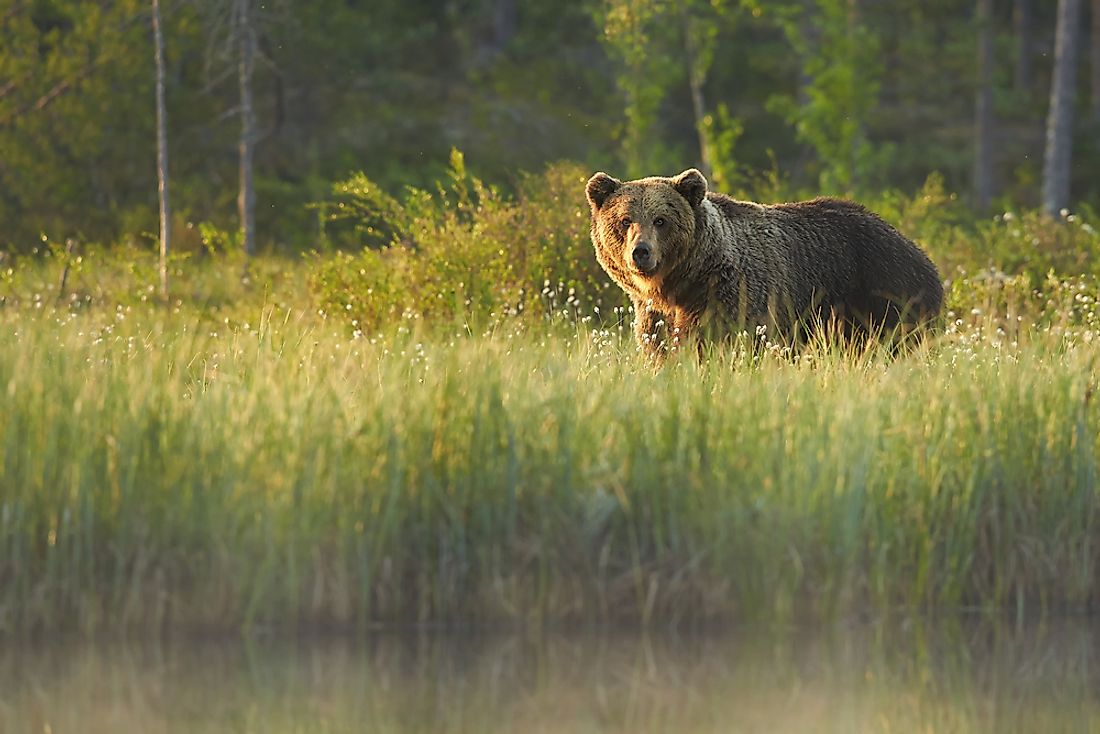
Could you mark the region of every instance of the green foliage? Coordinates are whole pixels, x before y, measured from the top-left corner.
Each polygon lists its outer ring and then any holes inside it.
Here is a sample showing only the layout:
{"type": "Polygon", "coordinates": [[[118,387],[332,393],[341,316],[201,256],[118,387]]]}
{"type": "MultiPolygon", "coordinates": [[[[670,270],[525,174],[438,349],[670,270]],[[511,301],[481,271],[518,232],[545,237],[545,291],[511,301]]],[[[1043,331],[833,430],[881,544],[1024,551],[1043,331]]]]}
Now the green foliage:
{"type": "Polygon", "coordinates": [[[685,358],[655,374],[634,354],[629,327],[602,331],[579,324],[568,335],[508,330],[470,337],[461,328],[433,335],[405,321],[385,339],[358,338],[270,306],[243,322],[196,321],[197,312],[137,305],[80,314],[46,307],[0,311],[0,381],[7,397],[0,432],[0,630],[163,630],[168,625],[223,629],[426,622],[539,622],[844,619],[978,608],[1036,616],[1049,609],[1090,607],[1100,601],[1095,536],[1100,510],[1100,404],[1092,398],[1100,362],[1095,329],[1027,331],[1019,340],[980,328],[949,329],[927,349],[903,358],[815,349],[800,353],[718,354],[704,365],[685,358]]]}
{"type": "Polygon", "coordinates": [[[602,40],[619,66],[618,83],[625,100],[622,123],[618,133],[627,176],[643,176],[648,172],[669,169],[674,155],[661,141],[663,136],[658,126],[660,108],[671,86],[684,73],[683,52],[679,48],[675,27],[666,16],[675,10],[660,0],[609,0],[598,7],[596,17],[603,30],[602,40]]]}
{"type": "MultiPolygon", "coordinates": [[[[155,290],[159,265],[158,253],[150,247],[134,245],[97,246],[78,245],[70,258],[65,244],[48,241],[28,254],[0,257],[0,306],[6,306],[15,312],[53,307],[65,308],[75,313],[89,312],[110,314],[158,301],[155,290]],[[69,267],[64,293],[59,287],[67,263],[69,267]]],[[[218,321],[252,314],[270,303],[309,311],[305,268],[299,260],[270,256],[247,262],[235,243],[226,248],[217,243],[234,236],[201,224],[202,238],[190,231],[196,242],[177,249],[170,257],[171,311],[185,310],[199,318],[218,321]]]]}
{"type": "Polygon", "coordinates": [[[1100,324],[1097,295],[1100,290],[1100,278],[1093,276],[1058,277],[1051,273],[1036,282],[1029,274],[1009,275],[995,269],[987,269],[970,274],[962,273],[948,282],[945,301],[947,329],[952,333],[963,331],[994,333],[1007,340],[1017,341],[1031,331],[1040,330],[1050,335],[1059,335],[1067,339],[1075,339],[1083,335],[1091,342],[1094,338],[1091,334],[1100,324]]]}
{"type": "Polygon", "coordinates": [[[957,195],[946,190],[942,176],[932,174],[914,195],[889,190],[863,200],[867,206],[926,248],[945,276],[949,278],[958,272],[975,273],[991,269],[1009,276],[1024,276],[1037,285],[1044,283],[1051,272],[1060,277],[1100,276],[1100,234],[1096,217],[1089,209],[1073,214],[1067,212],[1058,220],[1051,220],[1035,210],[1008,211],[987,220],[976,220],[957,195]]]}
{"type": "Polygon", "coordinates": [[[989,261],[997,264],[1008,272],[1026,273],[1037,281],[1052,272],[1064,275],[1079,275],[1100,276],[1100,234],[1096,217],[1088,214],[1071,214],[1066,211],[1058,221],[1052,221],[1040,212],[1035,210],[1020,212],[1005,212],[980,228],[981,236],[990,244],[989,261]]]}
{"type": "MultiPolygon", "coordinates": [[[[627,176],[650,175],[654,172],[680,170],[684,167],[681,146],[663,144],[671,132],[664,122],[665,110],[678,85],[686,91],[693,82],[702,89],[715,58],[720,34],[731,26],[732,11],[723,0],[695,0],[673,4],[662,0],[605,0],[595,8],[594,15],[603,32],[601,40],[616,64],[619,87],[626,101],[623,111],[623,126],[618,133],[627,176]]],[[[700,119],[689,119],[696,134],[727,148],[723,151],[728,160],[733,141],[739,134],[736,123],[730,124],[728,112],[723,106],[722,117],[716,125],[714,117],[704,109],[700,119]]],[[[697,148],[686,160],[694,161],[701,153],[697,148]]]]}
{"type": "MultiPolygon", "coordinates": [[[[434,192],[411,188],[398,201],[361,173],[335,187],[339,200],[328,205],[332,230],[344,223],[366,248],[355,254],[318,255],[310,282],[323,311],[346,316],[356,329],[374,331],[405,314],[436,320],[457,319],[479,324],[496,317],[563,307],[572,312],[618,298],[592,256],[587,211],[580,196],[587,174],[576,166],[555,166],[522,182],[518,196],[512,199],[468,173],[462,155],[455,150],[446,182],[438,183],[434,192]]],[[[335,241],[347,240],[347,233],[329,232],[335,241]]]]}
{"type": "MultiPolygon", "coordinates": [[[[946,189],[966,192],[971,168],[974,34],[972,6],[947,0],[852,3],[845,0],[689,0],[593,0],[473,2],[445,7],[429,0],[374,0],[369,8],[342,0],[274,0],[259,9],[259,43],[254,92],[259,138],[255,152],[258,230],[261,247],[288,254],[326,246],[315,212],[305,205],[329,197],[332,185],[360,169],[383,190],[428,189],[445,173],[452,146],[468,152],[482,180],[514,195],[521,171],[542,170],[549,162],[567,160],[627,176],[673,173],[701,162],[700,135],[706,140],[715,183],[730,190],[749,188],[770,171],[799,191],[869,194],[888,187],[911,193],[933,172],[943,173],[946,189]]],[[[14,0],[0,17],[0,248],[27,253],[46,235],[51,241],[140,242],[156,229],[151,35],[146,1],[14,0]]],[[[230,44],[232,21],[222,0],[165,4],[169,154],[176,237],[188,240],[193,223],[205,222],[225,231],[236,229],[238,90],[230,44]]],[[[996,16],[998,126],[995,171],[1007,209],[1035,204],[1048,71],[1037,59],[1034,89],[1009,91],[1008,59],[1015,40],[1006,13],[996,16]]],[[[1082,125],[1072,191],[1080,202],[1096,200],[1096,147],[1082,125]]],[[[1053,4],[1035,6],[1034,32],[1039,39],[1053,27],[1053,4]]]]}
{"type": "Polygon", "coordinates": [[[716,191],[731,192],[736,191],[744,181],[745,173],[740,169],[735,151],[737,143],[744,133],[744,127],[740,120],[731,116],[728,106],[721,102],[713,113],[707,114],[703,121],[704,130],[708,143],[711,159],[711,171],[710,184],[716,191]]]}
{"type": "Polygon", "coordinates": [[[105,4],[72,0],[51,0],[47,2],[22,2],[0,12],[0,220],[4,223],[0,245],[29,251],[43,232],[58,238],[105,230],[117,235],[112,226],[134,205],[134,192],[155,192],[152,138],[152,74],[129,62],[138,54],[153,53],[139,21],[147,5],[139,0],[125,0],[105,4]],[[134,140],[145,141],[139,149],[150,152],[147,160],[135,154],[134,140]]]}
{"type": "MultiPolygon", "coordinates": [[[[342,0],[266,4],[255,100],[263,133],[257,152],[262,233],[291,251],[320,248],[306,263],[264,256],[246,268],[232,226],[236,170],[233,67],[221,49],[225,4],[175,3],[166,14],[176,249],[171,262],[174,302],[154,306],[151,53],[144,3],[38,0],[0,10],[0,391],[0,629],[160,625],[166,620],[225,627],[336,621],[634,619],[821,617],[965,607],[1034,609],[1095,606],[1097,490],[1098,221],[1090,209],[1052,221],[1024,208],[976,223],[952,193],[968,175],[970,6],[902,0],[887,7],[830,0],[742,4],[736,24],[726,3],[636,0],[517,2],[515,24],[489,22],[490,2],[440,12],[429,0],[377,0],[368,12],[342,0]],[[816,344],[795,355],[777,345],[717,352],[703,365],[685,359],[653,375],[634,354],[621,292],[609,284],[591,253],[582,184],[596,165],[623,163],[626,175],[676,172],[703,132],[719,187],[765,201],[847,189],[928,249],[950,282],[943,332],[903,359],[816,344]],[[685,98],[693,80],[707,95],[709,114],[698,122],[685,98]],[[485,164],[473,176],[455,144],[485,164]]],[[[1026,160],[1029,138],[1006,125],[1004,158],[1026,160]]],[[[1035,167],[1023,163],[1005,200],[1027,200],[1035,167]]],[[[1039,116],[1026,100],[1012,113],[1021,130],[1039,116]]]]}
{"type": "Polygon", "coordinates": [[[205,251],[210,254],[229,254],[239,250],[241,246],[240,240],[241,236],[239,230],[233,231],[227,231],[210,222],[200,222],[197,227],[201,244],[205,251]]]}
{"type": "MultiPolygon", "coordinates": [[[[590,249],[587,214],[581,194],[587,172],[572,166],[553,167],[541,176],[527,178],[517,198],[506,197],[470,175],[457,153],[447,181],[432,192],[410,188],[399,201],[361,173],[336,186],[337,200],[326,204],[331,240],[346,247],[365,244],[364,251],[317,255],[312,263],[311,288],[326,314],[346,317],[352,328],[373,333],[406,313],[444,324],[454,319],[480,324],[495,318],[525,314],[537,317],[565,306],[567,311],[616,320],[625,301],[599,269],[590,249]]],[[[1061,221],[1050,221],[1036,212],[1008,213],[979,222],[935,174],[912,196],[890,189],[863,203],[924,247],[956,289],[955,310],[1023,314],[1031,322],[1051,324],[1051,310],[1066,312],[1064,278],[1100,278],[1100,236],[1089,214],[1067,214],[1061,221]]],[[[770,179],[740,180],[747,198],[770,201],[798,196],[774,174],[770,179]]]]}
{"type": "Polygon", "coordinates": [[[848,0],[815,0],[807,10],[801,2],[791,5],[780,4],[771,9],[801,61],[802,82],[797,94],[782,92],[769,99],[772,109],[781,114],[794,126],[797,138],[815,151],[820,169],[819,186],[828,192],[850,192],[865,182],[889,156],[889,150],[877,151],[867,137],[867,124],[879,96],[882,66],[879,42],[873,30],[861,18],[856,5],[848,0]]]}
{"type": "Polygon", "coordinates": [[[259,257],[249,267],[216,227],[199,224],[196,245],[171,262],[176,301],[164,308],[154,296],[156,258],[150,247],[69,249],[48,239],[32,254],[0,258],[0,382],[8,399],[0,426],[0,604],[0,630],[161,628],[166,622],[228,628],[276,625],[471,620],[529,622],[829,618],[980,607],[1029,613],[1097,604],[1095,526],[1100,510],[1100,413],[1092,396],[1100,360],[1096,231],[1089,217],[1068,214],[1057,223],[1023,212],[976,223],[936,176],[914,197],[890,191],[867,203],[930,249],[949,277],[945,322],[922,348],[903,357],[815,342],[793,355],[780,344],[714,350],[707,361],[674,360],[656,375],[637,355],[618,289],[610,288],[591,254],[581,168],[561,165],[522,180],[512,197],[472,176],[457,151],[442,183],[392,196],[361,174],[339,185],[327,206],[332,243],[363,242],[366,248],[317,254],[306,262],[259,257]],[[1010,272],[988,266],[1017,258],[1010,272]]]}

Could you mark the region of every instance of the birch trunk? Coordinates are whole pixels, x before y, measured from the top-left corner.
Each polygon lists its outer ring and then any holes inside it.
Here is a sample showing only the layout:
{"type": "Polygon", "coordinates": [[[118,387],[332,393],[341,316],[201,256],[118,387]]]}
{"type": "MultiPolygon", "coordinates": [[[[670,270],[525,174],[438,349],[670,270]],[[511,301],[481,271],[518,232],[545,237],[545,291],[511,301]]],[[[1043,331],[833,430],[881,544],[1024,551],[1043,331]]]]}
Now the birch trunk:
{"type": "Polygon", "coordinates": [[[156,119],[158,188],[160,228],[160,291],[162,299],[167,301],[169,292],[168,275],[168,257],[170,250],[170,227],[169,182],[167,142],[167,118],[165,98],[165,73],[164,50],[159,0],[152,0],[152,14],[154,37],[156,72],[156,119]]]}
{"type": "Polygon", "coordinates": [[[1045,213],[1053,217],[1068,205],[1070,190],[1070,178],[1072,147],[1072,121],[1075,93],[1077,50],[1079,34],[1077,28],[1080,18],[1080,0],[1059,0],[1056,33],[1055,59],[1052,77],[1050,102],[1047,120],[1042,189],[1042,208],[1045,213]]]}
{"type": "Polygon", "coordinates": [[[255,126],[252,97],[252,82],[254,61],[255,37],[250,4],[252,0],[236,0],[239,61],[238,68],[240,99],[241,133],[239,143],[239,183],[238,210],[243,244],[246,255],[250,258],[255,254],[255,223],[254,219],[255,197],[253,177],[255,126]]]}

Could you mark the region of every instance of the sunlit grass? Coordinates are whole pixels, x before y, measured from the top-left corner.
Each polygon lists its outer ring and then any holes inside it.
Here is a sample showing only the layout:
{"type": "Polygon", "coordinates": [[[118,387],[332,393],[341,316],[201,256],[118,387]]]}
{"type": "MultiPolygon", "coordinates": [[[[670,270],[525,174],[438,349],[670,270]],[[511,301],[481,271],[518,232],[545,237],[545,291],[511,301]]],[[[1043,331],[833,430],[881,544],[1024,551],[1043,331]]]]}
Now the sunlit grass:
{"type": "Polygon", "coordinates": [[[726,351],[703,363],[677,359],[656,373],[636,355],[627,327],[490,328],[486,333],[402,328],[385,338],[350,337],[344,327],[270,306],[250,321],[215,322],[167,309],[121,308],[76,314],[49,308],[0,311],[0,629],[295,625],[439,622],[470,623],[634,620],[657,624],[708,619],[791,619],[978,608],[1036,614],[1095,602],[1098,413],[1092,395],[1099,354],[1091,332],[1053,329],[1009,337],[992,325],[955,324],[921,351],[901,358],[822,349],[787,355],[780,349],[726,351]]]}

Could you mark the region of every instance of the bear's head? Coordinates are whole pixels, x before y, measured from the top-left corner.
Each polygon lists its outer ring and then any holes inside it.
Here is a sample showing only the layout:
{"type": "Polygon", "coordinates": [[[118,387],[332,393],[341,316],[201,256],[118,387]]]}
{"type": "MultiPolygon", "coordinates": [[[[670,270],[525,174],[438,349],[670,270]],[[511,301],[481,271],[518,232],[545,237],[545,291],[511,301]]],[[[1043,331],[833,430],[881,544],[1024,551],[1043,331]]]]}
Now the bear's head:
{"type": "Polygon", "coordinates": [[[651,177],[634,181],[622,182],[602,172],[596,173],[587,183],[586,192],[591,211],[591,234],[598,261],[609,274],[622,285],[644,286],[649,281],[657,280],[675,266],[690,249],[694,241],[697,213],[707,193],[707,181],[697,169],[689,169],[674,177],[651,177]]]}

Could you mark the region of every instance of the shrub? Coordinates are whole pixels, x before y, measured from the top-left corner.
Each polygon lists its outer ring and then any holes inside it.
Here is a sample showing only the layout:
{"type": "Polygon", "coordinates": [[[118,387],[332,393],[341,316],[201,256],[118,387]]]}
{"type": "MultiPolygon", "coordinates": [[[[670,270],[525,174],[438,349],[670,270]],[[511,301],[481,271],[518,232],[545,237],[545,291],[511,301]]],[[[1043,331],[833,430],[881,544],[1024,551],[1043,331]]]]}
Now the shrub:
{"type": "Polygon", "coordinates": [[[1053,221],[1038,211],[1015,213],[1010,211],[997,216],[991,222],[978,225],[978,243],[987,243],[989,260],[1008,272],[1028,274],[1038,282],[1052,271],[1061,275],[1085,275],[1100,276],[1100,263],[1096,258],[1100,251],[1100,234],[1089,219],[1095,219],[1088,214],[1072,214],[1064,211],[1059,220],[1053,221]]]}
{"type": "Polygon", "coordinates": [[[374,329],[403,313],[435,320],[451,318],[477,323],[497,318],[566,308],[575,313],[624,300],[600,269],[591,252],[588,215],[582,194],[587,172],[572,164],[553,165],[540,175],[524,176],[515,197],[509,197],[468,173],[461,153],[454,151],[447,181],[438,183],[434,192],[410,188],[400,200],[384,192],[362,172],[335,186],[336,201],[326,205],[336,241],[346,245],[350,241],[364,249],[316,256],[309,281],[325,313],[345,315],[356,329],[374,329]]]}
{"type": "MultiPolygon", "coordinates": [[[[315,257],[309,280],[325,314],[343,314],[354,329],[373,330],[401,315],[433,321],[457,320],[468,326],[516,315],[598,315],[617,318],[627,300],[598,267],[589,242],[588,217],[581,191],[589,171],[574,164],[556,164],[540,175],[524,176],[514,198],[468,174],[461,153],[453,152],[449,176],[432,191],[410,188],[400,199],[385,192],[362,172],[335,186],[336,201],[325,203],[332,239],[347,249],[315,257]]],[[[1100,276],[1100,238],[1089,214],[1066,214],[1054,222],[1037,212],[1007,213],[978,222],[956,196],[945,190],[942,178],[933,174],[913,196],[890,190],[862,202],[927,249],[948,282],[948,309],[966,322],[993,319],[1006,328],[1017,329],[1021,323],[1085,325],[1081,298],[1090,298],[1100,276]]]]}

